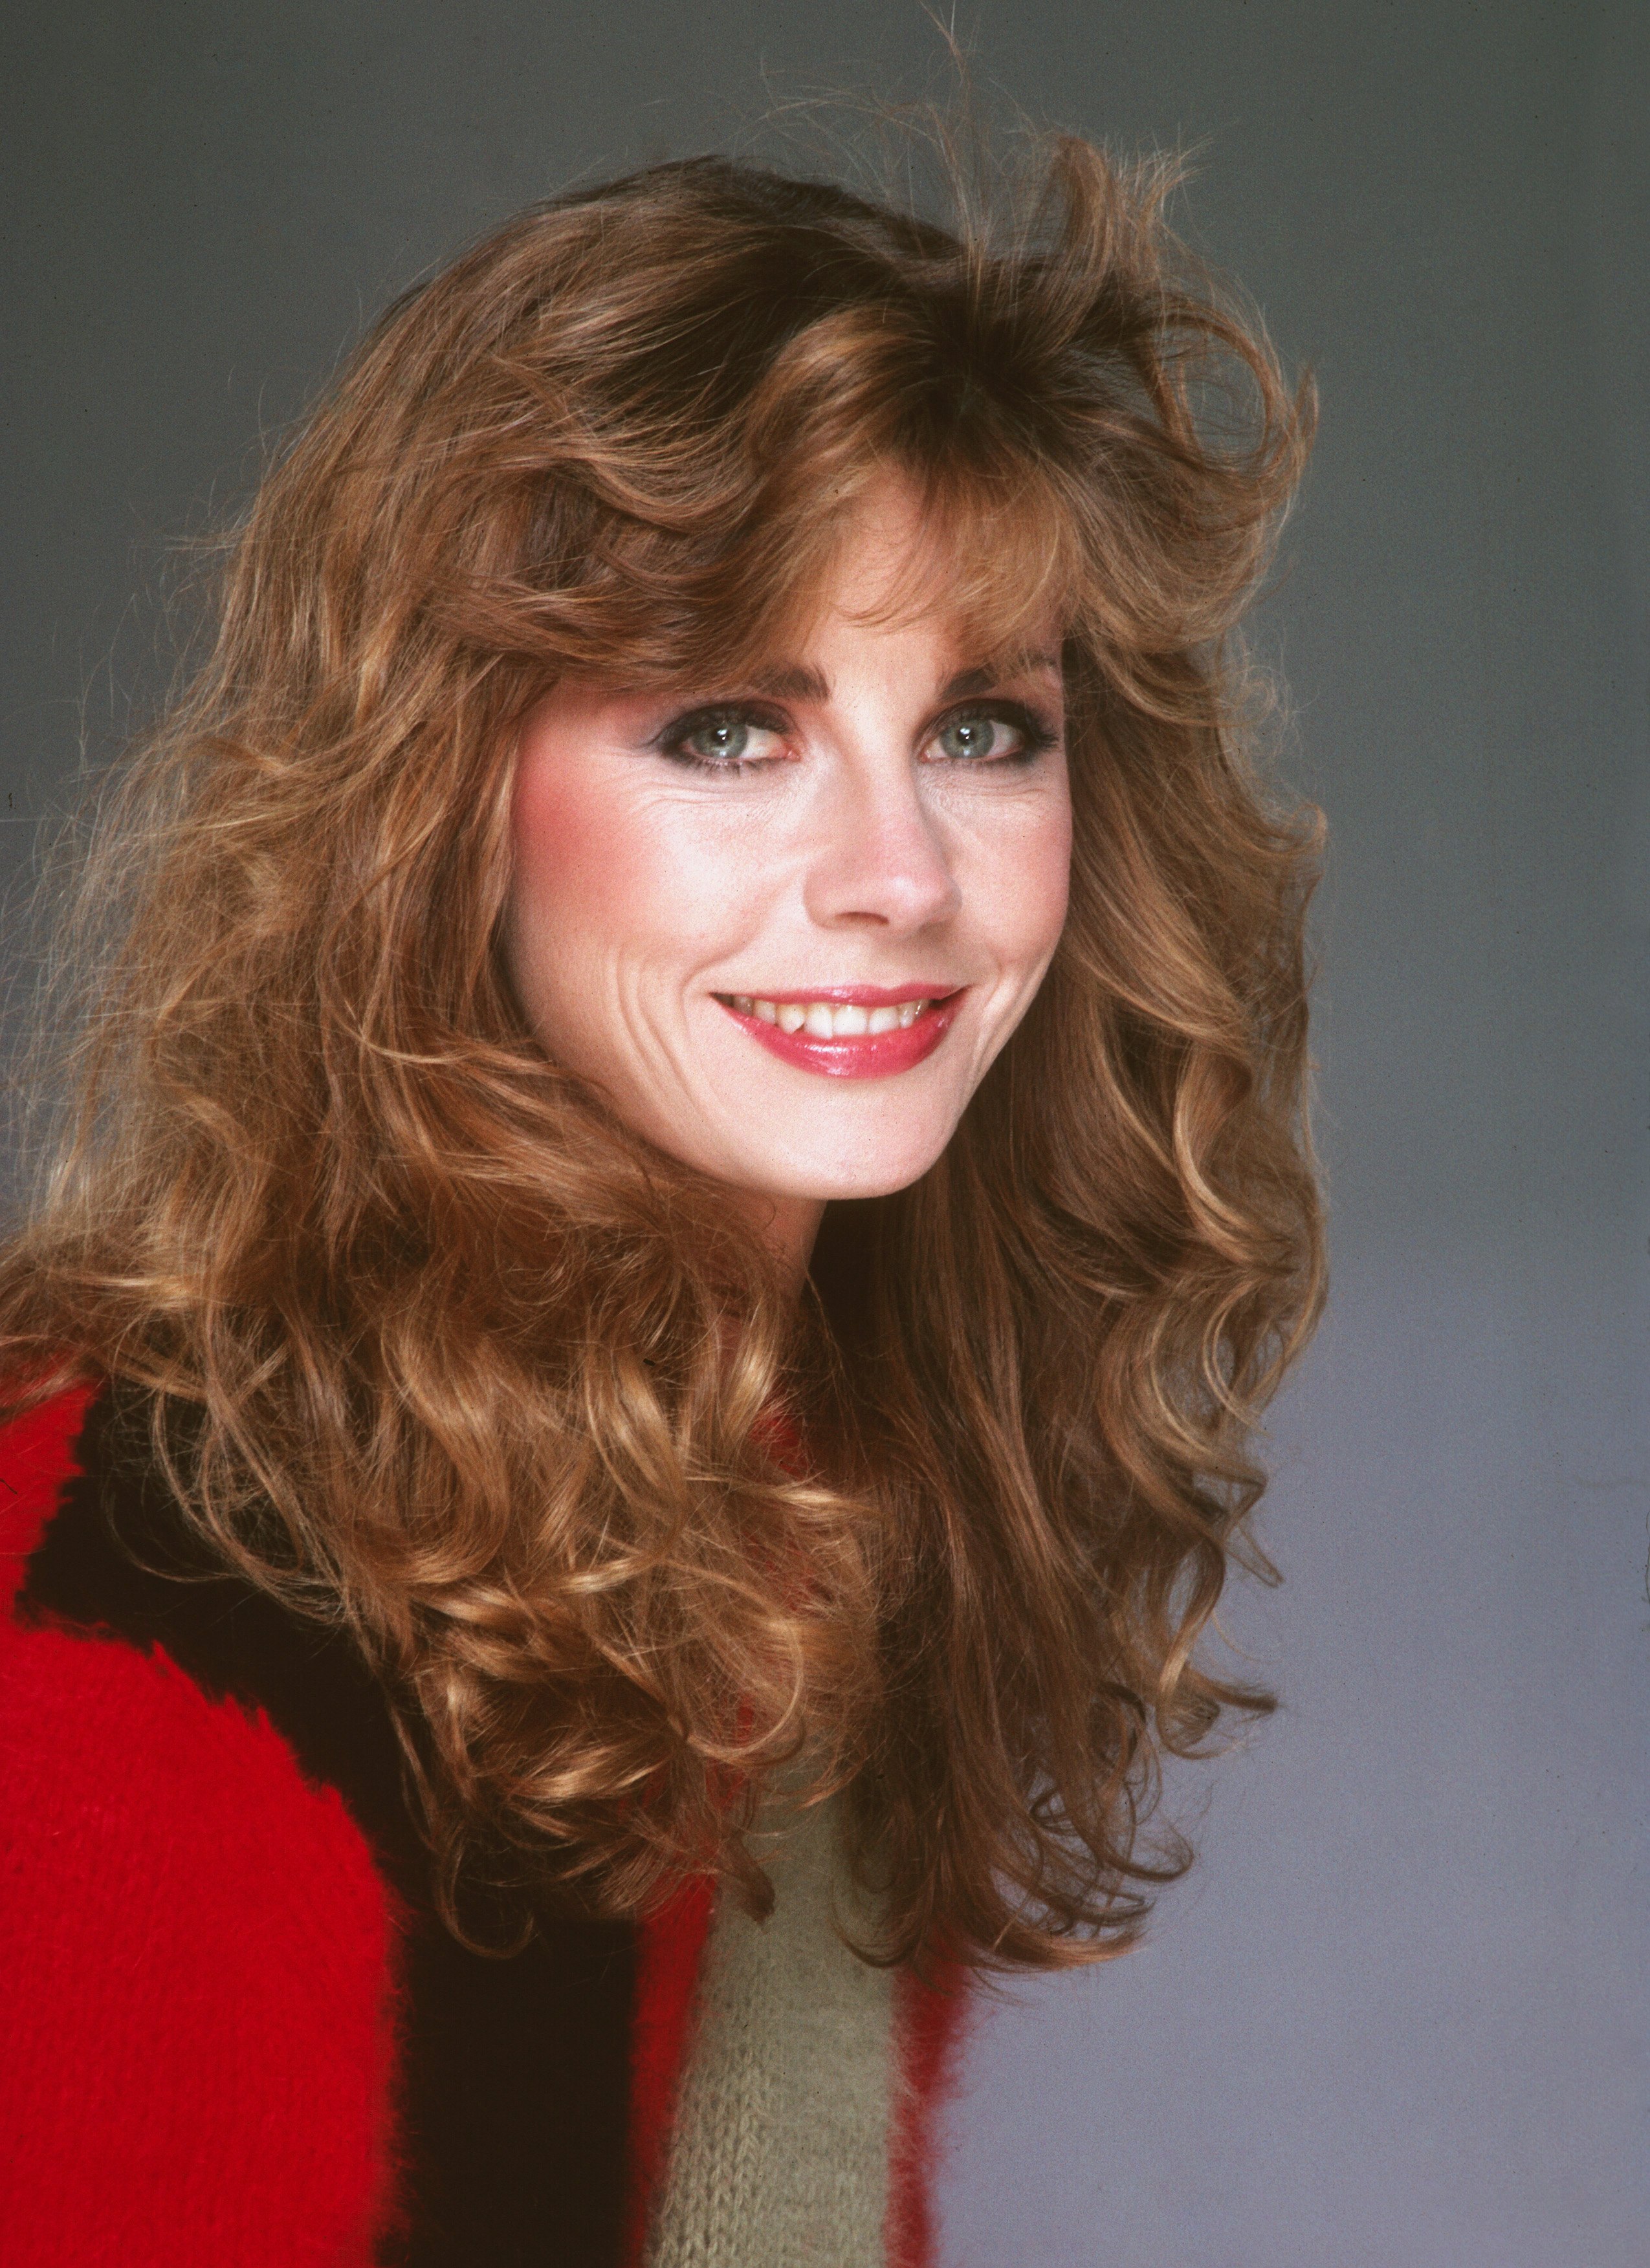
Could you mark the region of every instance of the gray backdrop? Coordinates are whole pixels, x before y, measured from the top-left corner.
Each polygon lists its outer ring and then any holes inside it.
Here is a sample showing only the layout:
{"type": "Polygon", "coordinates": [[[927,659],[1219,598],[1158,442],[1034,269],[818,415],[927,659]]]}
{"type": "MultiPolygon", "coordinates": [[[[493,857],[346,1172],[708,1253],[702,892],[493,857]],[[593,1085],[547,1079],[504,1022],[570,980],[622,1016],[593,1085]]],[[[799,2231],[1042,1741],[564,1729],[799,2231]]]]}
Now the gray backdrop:
{"type": "MultiPolygon", "coordinates": [[[[1322,1130],[1333,1189],[1335,1294],[1322,1339],[1277,1416],[1278,1484],[1261,1526],[1288,1584],[1234,1605],[1233,1632],[1282,1685],[1285,1711],[1201,1793],[1203,1864],[1127,1962],[1017,1992],[976,2033],[942,2189],[947,2268],[1620,2268],[1648,2259],[1644,1662],[1646,1621],[1645,866],[1649,321],[1644,275],[1650,10],[1467,0],[987,0],[977,15],[979,72],[1040,117],[1123,144],[1198,142],[1193,228],[1257,295],[1285,352],[1317,367],[1323,436],[1263,634],[1293,684],[1296,773],[1329,810],[1335,849],[1321,922],[1322,1130]]],[[[772,97],[838,85],[918,91],[933,77],[938,42],[913,0],[64,0],[13,11],[4,69],[10,521],[4,549],[4,784],[12,865],[82,739],[100,753],[154,674],[167,544],[229,504],[365,316],[486,223],[577,176],[746,138],[772,97]]]]}

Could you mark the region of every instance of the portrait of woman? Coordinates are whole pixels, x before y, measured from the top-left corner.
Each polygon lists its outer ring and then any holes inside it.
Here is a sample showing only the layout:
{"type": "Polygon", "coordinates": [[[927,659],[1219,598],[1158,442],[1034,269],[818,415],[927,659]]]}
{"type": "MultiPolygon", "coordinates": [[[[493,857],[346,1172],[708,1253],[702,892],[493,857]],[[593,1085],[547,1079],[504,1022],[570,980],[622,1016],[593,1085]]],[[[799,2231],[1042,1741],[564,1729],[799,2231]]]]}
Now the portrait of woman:
{"type": "Polygon", "coordinates": [[[1301,1119],[1311,825],[1272,806],[1242,756],[1242,687],[1222,657],[1305,451],[1304,403],[1166,231],[1159,175],[1057,142],[1014,225],[954,232],[832,187],[718,158],[667,163],[526,211],[389,311],[264,482],[228,567],[215,648],[104,804],[70,939],[91,955],[63,1149],[2,1270],[18,1592],[6,1672],[22,1819],[4,1925],[30,1962],[13,2020],[29,2073],[10,2258],[897,2263],[926,2258],[924,2121],[976,1975],[1076,1964],[1118,1949],[1184,1854],[1142,1834],[1159,1750],[1191,1749],[1254,1696],[1205,1667],[1197,1646],[1259,1482],[1247,1432],[1314,1313],[1317,1211],[1301,1119]]]}
{"type": "Polygon", "coordinates": [[[1650,2253],[1632,2149],[1644,2105],[1641,1447],[1642,988],[1626,979],[1643,819],[1633,359],[1650,338],[1617,259],[1636,179],[1624,10],[1469,11],[979,5],[976,29],[860,1],[431,7],[73,0],[5,37],[12,530],[0,553],[8,1130],[0,1266],[0,2263],[16,2268],[1609,2268],[1650,2253]],[[154,640],[144,610],[157,544],[185,563],[154,640]]]}

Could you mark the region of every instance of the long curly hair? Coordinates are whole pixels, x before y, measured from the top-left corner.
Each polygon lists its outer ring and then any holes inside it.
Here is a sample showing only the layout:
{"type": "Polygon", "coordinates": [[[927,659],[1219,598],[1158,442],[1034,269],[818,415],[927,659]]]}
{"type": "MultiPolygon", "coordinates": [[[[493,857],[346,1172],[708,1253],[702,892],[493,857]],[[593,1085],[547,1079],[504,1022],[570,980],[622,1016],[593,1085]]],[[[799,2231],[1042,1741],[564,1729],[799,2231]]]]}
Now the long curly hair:
{"type": "Polygon", "coordinates": [[[1316,822],[1268,796],[1251,762],[1256,683],[1233,637],[1305,457],[1310,397],[1286,387],[1258,323],[1176,243],[1163,216],[1170,177],[1065,138],[1043,147],[1020,194],[941,225],[829,186],[717,158],[668,164],[527,210],[389,309],[271,468],[227,553],[212,651],[155,730],[110,772],[58,931],[44,1012],[60,1117],[35,1194],[0,1256],[0,1343],[18,1403],[78,1373],[145,1393],[185,1518],[255,1584],[355,1633],[390,1692],[449,1899],[474,1863],[612,1913],[645,1911],[685,1871],[713,1871],[763,1904],[752,1827],[776,1770],[805,1798],[844,1790],[853,1855],[884,1918],[866,1957],[1052,1966],[1116,1950],[1190,1852],[1174,1833],[1145,1832],[1164,1753],[1197,1749],[1223,1711],[1270,1705],[1197,1654],[1261,1485],[1252,1429],[1319,1301],[1320,1222],[1307,1130],[1303,926],[1316,822]],[[1046,983],[933,1170],[897,1196],[830,1209],[800,1307],[713,1188],[632,1134],[534,1040],[502,960],[514,738],[526,711],[564,673],[701,688],[751,665],[805,616],[858,497],[894,468],[920,494],[957,608],[1004,644],[1055,611],[1064,625],[1075,836],[1070,919],[1046,983]]]}

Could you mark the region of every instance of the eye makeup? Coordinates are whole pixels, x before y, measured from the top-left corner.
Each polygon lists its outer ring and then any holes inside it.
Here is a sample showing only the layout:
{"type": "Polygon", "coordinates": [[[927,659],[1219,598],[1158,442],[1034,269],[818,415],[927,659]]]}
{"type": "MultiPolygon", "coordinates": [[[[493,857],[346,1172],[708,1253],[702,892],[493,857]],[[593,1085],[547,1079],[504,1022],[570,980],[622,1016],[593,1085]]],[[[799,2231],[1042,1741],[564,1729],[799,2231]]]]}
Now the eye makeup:
{"type": "Polygon", "coordinates": [[[709,772],[744,772],[777,760],[773,753],[753,755],[747,752],[752,735],[761,733],[781,737],[793,731],[790,718],[765,703],[738,700],[696,705],[670,720],[647,744],[654,750],[691,769],[709,772]]]}
{"type": "MultiPolygon", "coordinates": [[[[777,739],[794,734],[793,721],[770,704],[758,701],[732,700],[696,705],[674,717],[647,742],[648,747],[690,769],[709,773],[746,773],[783,759],[777,751],[750,752],[753,736],[770,735],[777,739]]],[[[963,737],[978,731],[984,744],[979,750],[966,745],[942,747],[938,755],[925,755],[925,762],[976,769],[1027,766],[1056,744],[1059,736],[1052,718],[1021,701],[976,699],[944,711],[927,728],[921,745],[924,752],[949,735],[963,737]],[[1001,750],[994,744],[998,730],[1013,734],[1018,745],[1001,750]]]]}
{"type": "Polygon", "coordinates": [[[962,704],[944,713],[929,730],[924,747],[944,740],[946,736],[984,727],[1005,727],[1019,738],[1014,748],[980,754],[962,747],[946,748],[939,757],[928,761],[980,767],[1025,767],[1056,744],[1058,736],[1052,719],[1023,703],[1012,700],[979,700],[962,704]]]}

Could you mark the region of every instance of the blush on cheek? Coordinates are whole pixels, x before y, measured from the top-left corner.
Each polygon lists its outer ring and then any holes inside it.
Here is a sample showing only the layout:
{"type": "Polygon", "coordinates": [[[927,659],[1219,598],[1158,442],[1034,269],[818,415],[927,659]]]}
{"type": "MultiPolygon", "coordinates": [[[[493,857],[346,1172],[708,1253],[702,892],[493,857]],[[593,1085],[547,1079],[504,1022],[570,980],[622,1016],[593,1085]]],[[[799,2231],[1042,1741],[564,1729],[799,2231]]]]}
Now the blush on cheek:
{"type": "Polygon", "coordinates": [[[554,1058],[580,1054],[569,1013],[592,991],[600,936],[615,917],[612,902],[626,886],[618,871],[623,847],[575,745],[565,746],[541,727],[521,748],[512,806],[512,873],[506,928],[507,958],[517,996],[538,1036],[554,1058]]]}
{"type": "Polygon", "coordinates": [[[732,910],[741,902],[737,849],[748,859],[748,842],[732,843],[718,806],[663,791],[637,746],[639,731],[623,711],[553,694],[523,732],[512,806],[512,876],[507,926],[509,962],[518,998],[551,1054],[612,1081],[613,1065],[604,1065],[616,1013],[674,1016],[696,965],[722,949],[732,910]]]}
{"type": "Polygon", "coordinates": [[[753,833],[718,798],[679,793],[646,755],[643,721],[626,701],[553,693],[523,730],[511,818],[514,868],[512,931],[519,939],[554,944],[578,965],[650,962],[654,972],[678,980],[696,962],[719,958],[743,931],[753,885],[753,833]]]}
{"type": "Polygon", "coordinates": [[[545,917],[572,917],[581,905],[594,912],[633,886],[635,877],[627,871],[634,858],[635,841],[578,773],[578,764],[557,764],[553,759],[536,761],[518,782],[512,814],[512,838],[518,913],[529,913],[534,929],[542,927],[545,917]]]}
{"type": "Polygon", "coordinates": [[[572,740],[534,748],[519,779],[512,815],[514,867],[509,921],[510,961],[519,998],[551,1053],[585,1057],[597,1040],[591,1023],[608,1017],[624,968],[654,960],[681,935],[681,875],[658,814],[641,808],[602,753],[572,740]]]}

